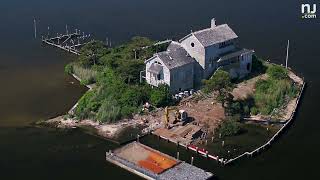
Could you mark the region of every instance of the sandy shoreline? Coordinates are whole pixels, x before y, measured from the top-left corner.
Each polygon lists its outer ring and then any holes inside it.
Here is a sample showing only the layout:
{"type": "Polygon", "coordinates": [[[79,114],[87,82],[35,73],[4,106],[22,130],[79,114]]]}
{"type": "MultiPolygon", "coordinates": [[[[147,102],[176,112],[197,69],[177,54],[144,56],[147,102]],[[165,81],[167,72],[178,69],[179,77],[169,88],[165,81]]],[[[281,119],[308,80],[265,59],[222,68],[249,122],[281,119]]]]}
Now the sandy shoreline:
{"type": "Polygon", "coordinates": [[[65,129],[82,128],[86,127],[91,129],[94,134],[108,139],[118,141],[118,136],[122,133],[128,128],[140,128],[141,130],[140,135],[145,135],[158,128],[162,125],[161,119],[152,118],[159,115],[163,111],[155,111],[155,112],[144,114],[146,115],[136,115],[129,119],[123,119],[118,122],[109,124],[105,123],[100,123],[96,121],[87,119],[83,120],[79,120],[68,118],[65,116],[59,116],[48,120],[42,121],[37,122],[36,124],[42,126],[46,126],[56,128],[65,129]]]}
{"type": "MultiPolygon", "coordinates": [[[[102,137],[108,139],[118,141],[117,138],[126,128],[130,127],[134,128],[139,127],[143,127],[139,135],[144,135],[162,126],[162,120],[153,117],[157,116],[163,116],[158,113],[162,113],[161,109],[157,109],[156,111],[148,113],[144,115],[134,115],[132,118],[119,120],[118,122],[109,124],[105,123],[100,123],[94,120],[87,119],[83,120],[79,120],[67,117],[69,114],[73,114],[78,104],[78,102],[64,115],[58,116],[44,121],[40,121],[34,124],[40,126],[44,126],[65,129],[81,128],[86,127],[91,129],[94,134],[102,137]]],[[[93,90],[95,83],[90,85],[86,85],[89,91],[93,90]]],[[[77,75],[71,74],[74,78],[80,82],[81,80],[77,75]]]]}
{"type": "Polygon", "coordinates": [[[79,121],[74,119],[68,118],[63,117],[65,116],[60,116],[44,121],[39,122],[36,124],[40,125],[49,126],[56,128],[67,129],[77,128],[88,127],[93,128],[93,129],[96,133],[98,135],[105,138],[111,139],[115,139],[122,131],[128,127],[134,127],[141,126],[145,125],[141,122],[134,120],[123,120],[119,122],[111,124],[102,124],[98,122],[91,120],[83,120],[79,121]]]}

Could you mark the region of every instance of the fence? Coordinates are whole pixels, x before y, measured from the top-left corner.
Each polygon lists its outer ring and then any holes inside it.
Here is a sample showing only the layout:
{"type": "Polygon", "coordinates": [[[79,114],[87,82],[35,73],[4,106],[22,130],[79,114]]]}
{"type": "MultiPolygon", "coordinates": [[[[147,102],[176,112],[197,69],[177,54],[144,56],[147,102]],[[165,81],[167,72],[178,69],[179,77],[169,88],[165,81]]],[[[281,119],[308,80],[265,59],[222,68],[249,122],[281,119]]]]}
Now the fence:
{"type": "Polygon", "coordinates": [[[294,110],[289,119],[277,132],[278,133],[274,134],[268,142],[254,150],[250,152],[246,152],[234,158],[227,160],[223,161],[223,164],[226,165],[231,163],[245,156],[252,156],[260,151],[264,150],[266,148],[271,145],[271,144],[280,134],[292,121],[296,113],[297,108],[299,104],[301,96],[302,96],[305,86],[306,83],[304,82],[301,88],[301,90],[298,96],[297,101],[296,101],[294,110]]]}

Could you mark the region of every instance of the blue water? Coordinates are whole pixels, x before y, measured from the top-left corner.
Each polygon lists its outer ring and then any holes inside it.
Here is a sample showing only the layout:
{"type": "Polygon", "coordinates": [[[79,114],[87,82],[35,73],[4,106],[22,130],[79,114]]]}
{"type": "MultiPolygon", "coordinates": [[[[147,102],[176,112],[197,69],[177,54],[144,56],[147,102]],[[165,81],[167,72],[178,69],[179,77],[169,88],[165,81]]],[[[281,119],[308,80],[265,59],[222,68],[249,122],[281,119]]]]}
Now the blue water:
{"type": "MultiPolygon", "coordinates": [[[[287,39],[291,40],[289,66],[307,79],[308,85],[294,123],[287,132],[266,152],[251,160],[241,161],[234,166],[221,168],[214,163],[196,158],[195,164],[211,171],[221,179],[310,179],[317,174],[317,165],[320,133],[318,129],[320,122],[317,116],[317,109],[320,98],[319,58],[320,26],[319,19],[301,19],[300,8],[301,2],[296,0],[275,1],[251,0],[233,1],[203,0],[199,1],[189,0],[164,0],[160,1],[140,0],[57,0],[53,1],[43,0],[5,0],[0,2],[0,83],[0,170],[2,179],[89,179],[114,179],[118,178],[129,179],[140,179],[104,161],[104,152],[116,146],[110,143],[77,131],[67,131],[27,128],[30,123],[66,112],[86,90],[73,79],[63,73],[63,66],[75,57],[59,50],[41,45],[40,39],[35,40],[33,32],[33,19],[36,18],[38,23],[38,38],[47,33],[47,27],[50,26],[51,34],[64,31],[66,23],[72,29],[77,28],[92,34],[98,39],[103,40],[107,37],[115,44],[119,44],[137,35],[150,37],[154,39],[181,38],[189,32],[210,26],[210,18],[215,17],[218,23],[228,23],[240,37],[238,45],[254,49],[258,55],[278,63],[284,63],[287,39]]],[[[160,148],[169,153],[176,151],[175,146],[154,141],[154,145],[161,144],[160,148]]],[[[191,154],[183,152],[182,157],[189,161],[191,154]]],[[[317,1],[307,1],[312,3],[317,1]]]]}

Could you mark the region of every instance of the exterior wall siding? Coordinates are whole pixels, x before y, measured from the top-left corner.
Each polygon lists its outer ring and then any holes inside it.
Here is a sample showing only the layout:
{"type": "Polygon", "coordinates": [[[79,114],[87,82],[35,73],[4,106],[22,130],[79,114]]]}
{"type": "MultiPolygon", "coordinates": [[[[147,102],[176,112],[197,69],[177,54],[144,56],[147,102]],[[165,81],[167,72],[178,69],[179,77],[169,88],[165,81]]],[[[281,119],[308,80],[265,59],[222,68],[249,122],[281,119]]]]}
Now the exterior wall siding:
{"type": "Polygon", "coordinates": [[[204,70],[205,66],[205,50],[201,43],[192,35],[191,36],[185,39],[181,42],[182,47],[188,52],[190,56],[194,58],[203,68],[204,70]],[[191,46],[192,43],[194,43],[194,47],[191,46]]]}
{"type": "Polygon", "coordinates": [[[157,87],[161,84],[166,84],[170,86],[170,73],[169,69],[165,66],[164,65],[162,61],[159,57],[155,57],[146,63],[146,79],[147,83],[153,86],[155,86],[157,87]],[[156,61],[160,63],[163,67],[163,71],[161,72],[160,73],[161,80],[158,80],[157,77],[152,74],[153,73],[148,72],[149,67],[150,69],[151,64],[155,63],[156,61]]]}
{"type": "Polygon", "coordinates": [[[243,54],[239,57],[234,57],[228,60],[231,62],[224,64],[216,62],[220,57],[230,52],[232,52],[236,49],[235,42],[238,40],[236,39],[231,40],[224,43],[225,47],[219,49],[219,44],[214,44],[208,47],[204,47],[195,36],[191,33],[180,41],[180,45],[187,51],[189,55],[197,61],[197,62],[187,64],[172,69],[168,69],[159,57],[156,56],[150,59],[146,63],[146,80],[148,84],[158,87],[161,84],[167,84],[170,88],[170,93],[176,93],[181,91],[199,87],[201,84],[202,79],[207,79],[219,68],[229,71],[230,75],[236,77],[242,78],[251,72],[252,64],[252,58],[253,52],[248,52],[243,54]],[[148,72],[148,70],[152,64],[157,62],[162,65],[163,69],[160,73],[160,80],[158,80],[157,76],[152,73],[148,72]]]}
{"type": "Polygon", "coordinates": [[[171,69],[170,73],[171,83],[170,89],[171,93],[176,93],[185,90],[192,89],[194,86],[194,81],[193,77],[194,71],[194,63],[191,63],[177,68],[171,69]]]}
{"type": "Polygon", "coordinates": [[[240,77],[243,77],[250,73],[252,68],[252,59],[253,53],[245,53],[247,54],[243,54],[241,57],[240,64],[240,77]]]}
{"type": "Polygon", "coordinates": [[[216,60],[217,60],[220,55],[225,53],[233,51],[235,48],[235,46],[234,45],[230,45],[223,48],[219,48],[219,44],[215,44],[211,46],[205,48],[205,68],[206,66],[204,73],[204,78],[206,79],[210,77],[218,67],[216,60]]]}

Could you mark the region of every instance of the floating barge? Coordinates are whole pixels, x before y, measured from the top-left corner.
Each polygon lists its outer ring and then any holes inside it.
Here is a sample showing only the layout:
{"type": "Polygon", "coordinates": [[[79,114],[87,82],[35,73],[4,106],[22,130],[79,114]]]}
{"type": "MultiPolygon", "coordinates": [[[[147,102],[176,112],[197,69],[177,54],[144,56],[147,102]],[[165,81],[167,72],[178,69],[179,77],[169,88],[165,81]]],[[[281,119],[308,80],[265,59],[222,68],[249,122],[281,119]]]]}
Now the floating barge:
{"type": "Polygon", "coordinates": [[[111,151],[106,153],[106,160],[137,175],[146,179],[153,180],[165,180],[169,179],[174,180],[186,179],[191,180],[205,180],[213,177],[213,174],[205,171],[199,168],[174,158],[151,148],[140,143],[136,142],[133,142],[111,152],[111,151]]]}

